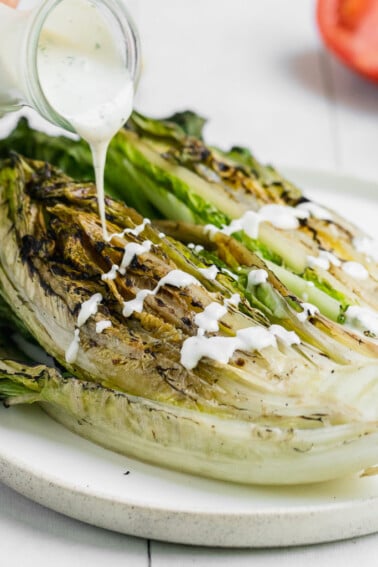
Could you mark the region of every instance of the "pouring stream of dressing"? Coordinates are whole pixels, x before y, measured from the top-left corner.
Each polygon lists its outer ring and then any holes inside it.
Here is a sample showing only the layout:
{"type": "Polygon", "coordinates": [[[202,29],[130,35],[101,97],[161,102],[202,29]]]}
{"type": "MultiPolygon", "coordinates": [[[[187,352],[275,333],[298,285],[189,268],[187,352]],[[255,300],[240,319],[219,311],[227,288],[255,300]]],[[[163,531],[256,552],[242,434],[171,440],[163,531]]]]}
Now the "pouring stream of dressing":
{"type": "Polygon", "coordinates": [[[112,20],[99,7],[87,0],[66,0],[55,8],[48,17],[41,33],[38,48],[38,71],[42,89],[50,105],[69,122],[78,134],[89,143],[91,149],[95,174],[99,212],[103,229],[104,238],[108,239],[106,227],[104,187],[104,173],[107,149],[112,138],[132,113],[134,88],[132,79],[127,68],[123,51],[124,42],[120,31],[112,20]]]}

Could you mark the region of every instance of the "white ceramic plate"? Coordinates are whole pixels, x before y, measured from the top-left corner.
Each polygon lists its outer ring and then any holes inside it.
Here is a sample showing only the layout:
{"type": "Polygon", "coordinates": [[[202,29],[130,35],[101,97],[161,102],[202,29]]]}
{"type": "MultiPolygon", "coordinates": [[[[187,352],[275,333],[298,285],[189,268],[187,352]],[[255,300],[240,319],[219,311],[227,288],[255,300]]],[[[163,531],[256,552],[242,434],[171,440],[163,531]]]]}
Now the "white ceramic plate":
{"type": "MultiPolygon", "coordinates": [[[[248,487],[198,478],[150,466],[107,451],[71,433],[45,415],[38,407],[0,409],[0,479],[20,493],[50,508],[86,522],[120,532],[147,538],[198,545],[245,547],[286,546],[322,542],[353,537],[378,531],[378,477],[350,478],[317,485],[283,488],[248,487]]],[[[322,202],[342,211],[374,236],[378,237],[378,184],[330,174],[305,170],[289,170],[286,174],[308,190],[307,194],[322,202]]]]}

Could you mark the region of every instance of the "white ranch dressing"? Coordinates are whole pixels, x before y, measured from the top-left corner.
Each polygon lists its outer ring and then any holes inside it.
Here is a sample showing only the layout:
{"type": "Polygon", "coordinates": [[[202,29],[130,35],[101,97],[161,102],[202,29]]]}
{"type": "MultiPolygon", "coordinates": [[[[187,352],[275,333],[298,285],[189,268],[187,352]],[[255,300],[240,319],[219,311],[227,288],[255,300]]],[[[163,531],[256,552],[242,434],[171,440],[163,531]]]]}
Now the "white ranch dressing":
{"type": "Polygon", "coordinates": [[[345,314],[346,319],[345,322],[349,327],[355,330],[362,332],[368,332],[378,336],[378,313],[375,311],[367,307],[349,306],[346,311],[345,314]]]}
{"type": "Polygon", "coordinates": [[[116,279],[117,274],[119,270],[119,266],[117,264],[113,264],[111,268],[107,273],[103,274],[102,274],[101,278],[103,281],[114,280],[116,279]]]}
{"type": "Polygon", "coordinates": [[[276,346],[276,339],[267,329],[256,327],[250,327],[250,328],[239,330],[235,337],[208,337],[201,335],[190,337],[184,341],[181,351],[181,363],[186,369],[190,370],[196,367],[201,359],[206,357],[224,364],[228,363],[236,350],[242,350],[247,351],[256,350],[260,350],[269,346],[276,346]]]}
{"type": "Polygon", "coordinates": [[[251,288],[252,287],[266,282],[268,278],[268,273],[266,270],[262,269],[254,269],[256,270],[251,270],[248,274],[248,278],[247,289],[251,288]]]}
{"type": "Polygon", "coordinates": [[[228,235],[230,235],[243,230],[251,239],[258,239],[260,222],[268,222],[278,229],[287,230],[297,229],[299,226],[299,219],[305,219],[309,217],[309,212],[301,209],[284,205],[272,204],[262,206],[258,211],[247,210],[239,219],[233,219],[229,225],[225,225],[220,229],[210,224],[204,226],[211,238],[218,232],[228,235]]]}
{"type": "Polygon", "coordinates": [[[354,279],[365,280],[369,278],[369,273],[361,263],[353,261],[347,261],[343,262],[331,252],[321,250],[318,256],[307,255],[307,265],[312,268],[319,268],[328,271],[332,265],[337,267],[341,267],[342,271],[344,272],[354,279]]]}
{"type": "Polygon", "coordinates": [[[238,219],[232,220],[230,224],[222,227],[219,231],[227,235],[231,235],[235,233],[243,230],[247,235],[256,240],[258,237],[259,226],[262,219],[259,213],[254,211],[247,211],[243,216],[238,219]]]}
{"type": "Polygon", "coordinates": [[[119,272],[124,276],[126,272],[126,268],[130,265],[134,258],[144,254],[150,251],[153,243],[149,240],[145,240],[141,244],[132,242],[127,244],[124,250],[124,254],[119,268],[119,272]]]}
{"type": "Polygon", "coordinates": [[[234,294],[232,294],[230,298],[228,298],[224,299],[224,305],[228,306],[229,305],[234,306],[238,306],[241,301],[241,297],[240,294],[236,293],[234,294]]]}
{"type": "Polygon", "coordinates": [[[109,320],[101,320],[96,323],[96,333],[99,334],[100,334],[105,330],[111,327],[112,327],[112,322],[109,320]]]}
{"type": "Polygon", "coordinates": [[[295,229],[299,227],[299,223],[298,219],[305,219],[309,217],[309,213],[307,211],[285,205],[272,204],[261,207],[259,211],[260,216],[263,221],[267,221],[277,228],[285,230],[295,229]]]}
{"type": "Polygon", "coordinates": [[[319,314],[319,309],[314,305],[313,304],[304,302],[300,304],[303,310],[301,313],[297,313],[297,317],[301,322],[305,322],[308,318],[308,317],[312,317],[318,314],[319,314]]]}
{"type": "Polygon", "coordinates": [[[229,270],[229,269],[222,267],[220,272],[226,274],[234,280],[238,280],[238,275],[229,270]]]}
{"type": "Polygon", "coordinates": [[[329,221],[333,219],[332,213],[319,205],[311,201],[306,202],[301,203],[296,207],[299,209],[305,211],[310,214],[311,217],[321,220],[327,220],[329,221]]]}
{"type": "Polygon", "coordinates": [[[127,301],[123,303],[123,309],[122,313],[125,318],[130,317],[134,313],[142,313],[144,306],[144,300],[150,295],[154,295],[154,290],[149,290],[145,289],[137,291],[136,297],[132,300],[127,301]]]}
{"type": "Polygon", "coordinates": [[[340,259],[334,254],[330,252],[323,250],[321,250],[319,254],[320,254],[320,256],[328,260],[330,264],[331,264],[337,267],[340,267],[342,263],[340,259]]]}
{"type": "Polygon", "coordinates": [[[48,17],[40,37],[38,49],[38,72],[42,89],[51,106],[72,125],[76,132],[89,143],[92,152],[97,191],[99,212],[105,237],[107,237],[105,210],[104,183],[104,172],[107,149],[111,139],[132,113],[134,87],[133,82],[127,69],[121,47],[120,36],[96,5],[87,0],[67,0],[57,6],[48,17]]]}
{"type": "Polygon", "coordinates": [[[122,275],[125,275],[127,267],[130,265],[134,258],[144,254],[150,251],[152,246],[152,242],[148,240],[144,240],[141,244],[132,242],[125,245],[123,259],[122,257],[121,265],[113,264],[108,272],[104,274],[102,274],[101,279],[104,281],[115,280],[118,272],[122,275]]]}
{"type": "Polygon", "coordinates": [[[77,326],[80,327],[85,324],[88,319],[92,316],[96,314],[98,310],[98,307],[102,300],[102,296],[100,293],[96,293],[87,300],[82,303],[80,309],[77,319],[77,326]]]}
{"type": "Polygon", "coordinates": [[[269,330],[274,336],[282,341],[286,346],[290,346],[300,344],[300,339],[297,334],[293,331],[288,331],[280,325],[275,324],[275,325],[270,326],[269,330]]]}
{"type": "Polygon", "coordinates": [[[338,267],[340,267],[342,263],[339,258],[332,253],[324,250],[321,250],[317,256],[307,255],[307,263],[309,267],[315,267],[320,268],[327,271],[329,270],[331,265],[338,267]]]}
{"type": "MultiPolygon", "coordinates": [[[[302,294],[302,299],[306,302],[308,301],[310,294],[310,289],[307,293],[305,290],[302,294]]],[[[311,281],[305,281],[305,284],[306,288],[314,288],[315,286],[315,284],[311,281]]]]}
{"type": "MultiPolygon", "coordinates": [[[[118,233],[114,233],[107,238],[108,242],[111,242],[112,239],[116,237],[120,237],[121,238],[125,236],[126,234],[130,234],[136,237],[138,237],[145,229],[147,225],[151,223],[150,219],[146,218],[144,218],[143,222],[139,225],[138,225],[133,228],[127,228],[122,231],[123,232],[118,233]]],[[[158,234],[161,238],[165,236],[163,233],[158,234]]]]}
{"type": "Polygon", "coordinates": [[[327,271],[330,267],[330,264],[328,259],[321,256],[322,255],[317,256],[309,255],[307,257],[307,265],[312,268],[319,268],[327,271]]]}
{"type": "Polygon", "coordinates": [[[219,319],[227,313],[227,307],[216,302],[212,302],[207,306],[203,312],[199,313],[195,316],[194,322],[198,327],[198,335],[202,335],[206,332],[215,332],[219,331],[219,319]]]}
{"type": "Polygon", "coordinates": [[[200,252],[204,250],[204,248],[203,246],[198,244],[199,245],[191,244],[193,245],[188,244],[188,247],[193,250],[195,254],[199,254],[200,252]]]}
{"type": "MultiPolygon", "coordinates": [[[[121,262],[121,267],[114,263],[108,273],[102,274],[101,279],[104,281],[115,280],[118,272],[120,272],[123,276],[126,272],[126,269],[130,264],[134,257],[144,253],[150,251],[152,244],[150,240],[146,240],[141,243],[143,244],[133,243],[126,243],[124,251],[124,255],[121,262]]],[[[119,233],[114,233],[106,238],[109,243],[113,238],[117,237],[121,238],[128,234],[138,237],[145,229],[145,228],[151,221],[146,217],[141,224],[136,226],[133,228],[127,228],[119,233]]]]}
{"type": "Polygon", "coordinates": [[[349,275],[354,279],[363,280],[365,280],[369,278],[369,274],[365,267],[361,264],[357,262],[353,261],[348,261],[342,264],[342,270],[349,275]]]}
{"type": "Polygon", "coordinates": [[[74,337],[72,341],[67,349],[65,354],[65,358],[66,362],[71,364],[74,363],[77,357],[79,349],[80,343],[80,331],[79,329],[75,329],[74,333],[74,337]]]}
{"type": "Polygon", "coordinates": [[[356,237],[353,240],[353,244],[356,250],[361,253],[365,255],[370,259],[378,263],[378,242],[366,236],[356,237]]]}
{"type": "Polygon", "coordinates": [[[195,368],[202,358],[206,357],[221,363],[227,364],[237,350],[248,352],[261,350],[268,347],[277,347],[276,336],[286,345],[299,344],[300,340],[296,333],[287,331],[279,325],[273,325],[268,329],[259,326],[245,328],[238,331],[234,337],[207,337],[203,334],[188,338],[184,342],[181,351],[181,363],[186,369],[191,370],[195,368]]]}
{"type": "Polygon", "coordinates": [[[198,268],[198,270],[204,277],[210,281],[215,281],[216,277],[219,272],[218,268],[214,265],[209,266],[211,267],[205,268],[198,268]]]}
{"type": "Polygon", "coordinates": [[[123,316],[127,317],[131,316],[133,312],[141,313],[143,311],[144,301],[149,295],[156,295],[162,286],[166,285],[170,285],[174,287],[181,288],[187,287],[190,285],[201,285],[197,279],[191,275],[181,270],[174,269],[160,279],[156,287],[152,290],[145,289],[137,291],[136,297],[132,300],[124,302],[123,307],[123,316]]]}
{"type": "Polygon", "coordinates": [[[78,354],[80,342],[80,329],[87,321],[90,317],[95,315],[98,311],[98,307],[102,300],[102,296],[100,293],[96,293],[87,300],[82,303],[80,309],[77,319],[76,328],[74,332],[74,337],[67,349],[65,355],[66,362],[71,363],[75,362],[78,354]]]}

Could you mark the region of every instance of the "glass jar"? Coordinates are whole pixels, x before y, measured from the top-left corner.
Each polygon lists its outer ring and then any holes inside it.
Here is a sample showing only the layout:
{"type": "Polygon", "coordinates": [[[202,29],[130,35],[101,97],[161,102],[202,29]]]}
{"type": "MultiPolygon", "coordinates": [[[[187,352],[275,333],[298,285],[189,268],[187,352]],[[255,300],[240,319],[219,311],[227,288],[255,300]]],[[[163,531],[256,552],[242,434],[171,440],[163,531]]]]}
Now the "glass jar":
{"type": "MultiPolygon", "coordinates": [[[[74,128],[50,103],[44,93],[39,76],[38,63],[39,39],[48,18],[58,6],[67,3],[67,9],[73,22],[79,16],[78,7],[80,3],[69,0],[43,0],[31,11],[14,10],[0,3],[0,116],[25,106],[30,106],[51,123],[73,132],[74,128]]],[[[140,69],[140,47],[138,34],[135,26],[122,0],[81,0],[81,4],[85,3],[101,12],[101,17],[105,20],[117,42],[117,47],[121,50],[124,64],[134,84],[137,82],[140,69]]]]}

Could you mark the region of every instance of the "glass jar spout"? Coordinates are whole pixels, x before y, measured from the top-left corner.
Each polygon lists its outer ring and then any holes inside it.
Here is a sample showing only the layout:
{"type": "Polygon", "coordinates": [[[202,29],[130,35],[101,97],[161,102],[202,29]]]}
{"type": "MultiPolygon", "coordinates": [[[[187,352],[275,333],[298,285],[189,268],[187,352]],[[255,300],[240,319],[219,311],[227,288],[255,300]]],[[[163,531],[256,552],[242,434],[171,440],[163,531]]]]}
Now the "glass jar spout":
{"type": "MultiPolygon", "coordinates": [[[[96,37],[101,32],[100,28],[106,28],[107,37],[111,37],[114,44],[113,52],[108,49],[108,60],[111,65],[113,53],[123,65],[134,85],[137,83],[140,69],[140,45],[137,30],[122,0],[43,0],[31,11],[14,10],[0,3],[0,116],[25,106],[30,106],[46,119],[56,125],[75,132],[75,128],[62,110],[49,95],[41,69],[41,59],[44,46],[42,39],[47,36],[51,39],[49,45],[56,45],[58,37],[60,42],[70,46],[72,53],[71,57],[75,56],[77,51],[82,59],[89,55],[89,41],[93,41],[94,49],[97,48],[96,37]],[[95,17],[90,16],[95,13],[95,17]]],[[[95,78],[101,84],[102,76],[95,78]]],[[[53,53],[59,58],[59,51],[53,53]]],[[[62,82],[66,81],[63,75],[62,82]]]]}

